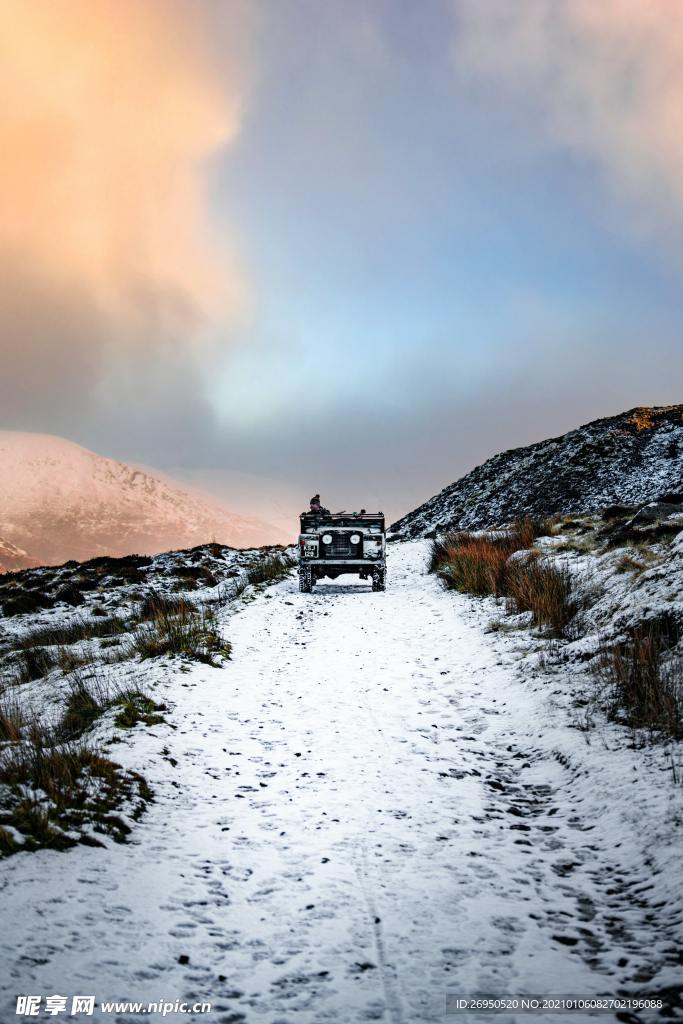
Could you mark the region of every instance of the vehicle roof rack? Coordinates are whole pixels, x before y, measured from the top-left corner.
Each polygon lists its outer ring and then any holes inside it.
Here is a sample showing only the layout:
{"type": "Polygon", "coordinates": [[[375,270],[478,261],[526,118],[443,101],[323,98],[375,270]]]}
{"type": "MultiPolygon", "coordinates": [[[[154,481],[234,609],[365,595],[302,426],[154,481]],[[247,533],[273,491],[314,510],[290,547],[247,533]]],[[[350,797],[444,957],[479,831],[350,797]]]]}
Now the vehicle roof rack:
{"type": "Polygon", "coordinates": [[[380,524],[384,529],[384,512],[371,512],[357,513],[344,511],[335,513],[309,512],[301,513],[300,519],[302,527],[319,525],[323,523],[329,523],[333,525],[352,525],[360,521],[363,522],[380,524]]]}

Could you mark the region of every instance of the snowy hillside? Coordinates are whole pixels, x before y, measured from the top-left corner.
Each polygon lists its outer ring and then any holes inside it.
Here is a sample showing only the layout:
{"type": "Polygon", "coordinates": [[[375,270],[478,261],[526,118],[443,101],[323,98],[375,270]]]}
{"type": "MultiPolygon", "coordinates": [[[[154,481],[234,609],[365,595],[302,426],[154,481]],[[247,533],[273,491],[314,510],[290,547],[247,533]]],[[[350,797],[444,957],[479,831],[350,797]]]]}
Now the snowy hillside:
{"type": "Polygon", "coordinates": [[[683,492],[683,405],[665,407],[637,408],[616,416],[594,421],[559,437],[498,454],[454,483],[394,524],[392,530],[404,537],[419,537],[444,528],[475,529],[501,525],[526,515],[541,517],[557,514],[588,513],[615,503],[635,504],[652,500],[669,492],[683,492]]]}
{"type": "Polygon", "coordinates": [[[281,531],[259,520],[235,515],[209,499],[117,461],[103,457],[61,438],[40,434],[0,431],[0,572],[40,564],[56,564],[71,559],[81,560],[100,555],[118,556],[132,553],[149,554],[213,541],[243,548],[286,540],[281,531]]]}

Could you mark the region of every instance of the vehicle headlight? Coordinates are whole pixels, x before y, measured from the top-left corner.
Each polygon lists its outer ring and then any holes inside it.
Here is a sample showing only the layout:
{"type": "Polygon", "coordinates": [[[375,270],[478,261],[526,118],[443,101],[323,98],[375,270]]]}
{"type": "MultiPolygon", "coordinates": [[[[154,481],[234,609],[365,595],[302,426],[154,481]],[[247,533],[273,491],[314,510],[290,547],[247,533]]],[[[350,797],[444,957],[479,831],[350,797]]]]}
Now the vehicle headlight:
{"type": "Polygon", "coordinates": [[[355,533],[351,535],[350,540],[351,544],[355,545],[359,543],[361,539],[360,535],[356,533],[355,533]]]}
{"type": "Polygon", "coordinates": [[[330,534],[326,534],[322,536],[322,542],[327,545],[332,543],[332,537],[330,534]]]}

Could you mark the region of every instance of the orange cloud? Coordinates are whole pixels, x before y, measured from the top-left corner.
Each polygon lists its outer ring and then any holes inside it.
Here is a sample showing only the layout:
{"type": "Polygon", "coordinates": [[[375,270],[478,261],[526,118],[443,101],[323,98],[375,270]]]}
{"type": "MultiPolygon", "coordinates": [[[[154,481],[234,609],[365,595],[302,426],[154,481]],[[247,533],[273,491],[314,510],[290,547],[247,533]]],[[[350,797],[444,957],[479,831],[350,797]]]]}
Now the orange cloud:
{"type": "Polygon", "coordinates": [[[510,0],[456,0],[457,33],[454,48],[455,66],[463,76],[480,75],[529,100],[543,111],[547,130],[556,141],[594,160],[603,170],[612,188],[630,200],[636,200],[639,214],[660,227],[683,217],[683,5],[672,0],[510,0]]]}
{"type": "Polygon", "coordinates": [[[47,279],[50,289],[76,286],[105,312],[124,316],[158,299],[195,312],[237,311],[243,298],[243,284],[231,254],[213,245],[209,224],[207,168],[209,160],[236,136],[240,106],[237,79],[218,78],[201,31],[202,8],[195,4],[155,0],[0,0],[0,139],[0,264],[29,267],[32,276],[47,279]]]}

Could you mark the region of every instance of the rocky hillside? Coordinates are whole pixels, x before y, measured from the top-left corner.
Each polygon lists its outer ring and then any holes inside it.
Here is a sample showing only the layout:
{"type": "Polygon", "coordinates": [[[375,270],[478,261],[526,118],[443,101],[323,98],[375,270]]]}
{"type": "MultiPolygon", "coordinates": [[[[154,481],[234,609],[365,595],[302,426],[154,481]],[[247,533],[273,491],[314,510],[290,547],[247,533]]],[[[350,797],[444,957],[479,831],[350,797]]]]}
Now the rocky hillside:
{"type": "Polygon", "coordinates": [[[594,421],[558,437],[496,455],[442,491],[393,525],[391,531],[402,537],[419,537],[447,528],[477,529],[502,525],[522,516],[543,517],[558,514],[585,514],[616,504],[637,505],[683,491],[683,404],[665,407],[635,408],[619,415],[594,421]]]}
{"type": "Polygon", "coordinates": [[[169,551],[154,556],[130,555],[120,558],[103,556],[83,562],[69,561],[59,566],[46,566],[7,572],[0,577],[0,635],[0,653],[9,636],[11,619],[19,624],[20,629],[37,626],[62,626],[76,608],[78,621],[94,616],[105,616],[118,609],[130,607],[150,594],[167,598],[180,595],[187,601],[193,591],[200,602],[221,603],[232,588],[243,589],[248,581],[254,582],[256,570],[266,564],[279,562],[288,567],[295,550],[277,545],[251,549],[238,549],[215,543],[210,543],[187,550],[169,551]]]}
{"type": "Polygon", "coordinates": [[[214,541],[240,548],[276,543],[284,539],[281,531],[257,519],[236,515],[208,498],[126,464],[103,457],[63,439],[47,435],[0,430],[0,572],[102,556],[117,557],[133,553],[150,554],[214,541]]]}

